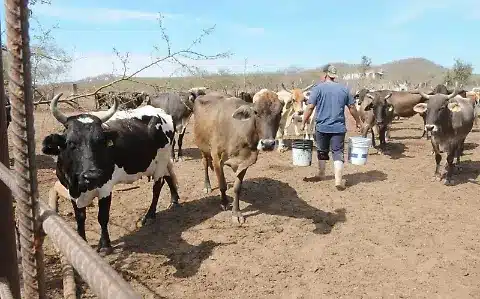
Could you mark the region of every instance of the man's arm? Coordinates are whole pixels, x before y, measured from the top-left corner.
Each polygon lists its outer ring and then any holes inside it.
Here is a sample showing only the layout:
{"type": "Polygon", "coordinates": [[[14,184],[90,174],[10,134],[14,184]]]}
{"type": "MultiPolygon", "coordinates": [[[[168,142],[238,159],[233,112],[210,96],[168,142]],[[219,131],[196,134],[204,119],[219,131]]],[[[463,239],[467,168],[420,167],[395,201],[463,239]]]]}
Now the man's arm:
{"type": "Polygon", "coordinates": [[[305,126],[308,122],[315,107],[317,103],[320,91],[318,87],[314,87],[310,94],[307,104],[306,110],[304,111],[303,120],[301,126],[302,130],[304,130],[305,126]]]}
{"type": "Polygon", "coordinates": [[[359,129],[362,125],[362,123],[360,119],[358,111],[357,111],[354,98],[350,92],[348,92],[348,99],[347,104],[349,111],[354,118],[356,122],[356,125],[359,129]]]}

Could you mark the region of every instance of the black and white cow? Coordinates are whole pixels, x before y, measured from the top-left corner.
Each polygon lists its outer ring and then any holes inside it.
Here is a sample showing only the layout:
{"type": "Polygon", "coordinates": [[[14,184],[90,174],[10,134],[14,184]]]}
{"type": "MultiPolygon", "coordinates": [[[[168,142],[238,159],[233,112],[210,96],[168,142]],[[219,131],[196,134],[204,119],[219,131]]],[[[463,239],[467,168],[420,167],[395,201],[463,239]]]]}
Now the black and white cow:
{"type": "Polygon", "coordinates": [[[177,161],[182,159],[183,155],[182,151],[183,139],[187,126],[192,115],[194,102],[197,96],[206,94],[202,90],[197,91],[181,92],[170,92],[160,93],[155,96],[150,97],[146,104],[162,109],[167,113],[172,116],[175,131],[178,135],[178,155],[175,159],[175,139],[173,140],[173,144],[171,150],[171,156],[173,160],[177,161]]]}
{"type": "Polygon", "coordinates": [[[73,206],[79,235],[86,240],[85,231],[86,208],[92,201],[94,197],[98,197],[98,220],[101,227],[101,235],[97,251],[108,254],[112,251],[108,230],[109,215],[112,189],[118,183],[132,183],[144,176],[152,176],[154,180],[152,202],[143,220],[143,224],[155,218],[156,207],[161,189],[166,181],[170,189],[171,195],[171,206],[178,204],[178,197],[177,181],[170,155],[174,132],[172,117],[160,109],[149,106],[144,106],[136,109],[124,111],[117,111],[119,103],[115,98],[114,105],[107,111],[77,115],[68,117],[58,110],[57,103],[62,94],[58,94],[52,101],[50,108],[53,115],[65,128],[62,134],[51,134],[43,140],[43,153],[58,156],[56,174],[61,184],[68,190],[73,206]]]}

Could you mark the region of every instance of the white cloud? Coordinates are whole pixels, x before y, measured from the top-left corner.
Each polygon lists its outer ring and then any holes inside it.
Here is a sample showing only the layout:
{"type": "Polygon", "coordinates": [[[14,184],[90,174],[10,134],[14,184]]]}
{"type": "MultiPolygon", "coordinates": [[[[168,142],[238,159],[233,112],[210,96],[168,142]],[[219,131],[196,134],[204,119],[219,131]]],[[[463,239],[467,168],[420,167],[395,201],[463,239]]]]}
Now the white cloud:
{"type": "MultiPolygon", "coordinates": [[[[109,23],[130,20],[157,21],[160,15],[160,13],[156,13],[134,10],[127,10],[104,8],[90,8],[68,7],[63,7],[55,5],[40,4],[34,7],[34,14],[51,17],[55,17],[66,20],[72,20],[88,22],[109,23]]],[[[161,13],[163,17],[171,19],[181,17],[181,15],[175,14],[161,13]]]]}
{"type": "MultiPolygon", "coordinates": [[[[59,80],[77,80],[103,74],[122,74],[123,70],[123,66],[120,60],[112,53],[83,53],[76,54],[69,73],[59,80]]],[[[231,57],[231,58],[212,60],[190,61],[183,59],[181,61],[189,66],[198,68],[204,71],[212,72],[216,72],[221,69],[227,69],[232,72],[239,73],[243,72],[244,68],[244,58],[231,57]]],[[[173,75],[177,76],[187,74],[186,71],[181,72],[181,66],[173,63],[165,62],[158,65],[154,65],[138,74],[139,77],[167,77],[173,75]]],[[[127,75],[153,62],[152,56],[144,53],[133,53],[129,55],[127,75]]],[[[275,63],[275,62],[256,61],[249,59],[247,66],[247,71],[272,71],[288,66],[275,63]]]]}

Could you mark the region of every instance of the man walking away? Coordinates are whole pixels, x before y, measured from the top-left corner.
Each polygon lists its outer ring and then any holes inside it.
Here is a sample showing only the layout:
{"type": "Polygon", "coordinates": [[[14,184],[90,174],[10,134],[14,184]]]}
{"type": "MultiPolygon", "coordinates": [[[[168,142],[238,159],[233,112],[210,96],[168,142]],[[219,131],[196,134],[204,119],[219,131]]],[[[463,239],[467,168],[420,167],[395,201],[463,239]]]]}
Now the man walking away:
{"type": "Polygon", "coordinates": [[[344,142],[346,131],[344,108],[348,106],[350,112],[356,122],[357,129],[361,128],[362,124],[355,106],[354,98],[346,87],[339,83],[334,81],[337,76],[337,70],[333,65],[327,64],[323,69],[324,75],[323,82],[315,86],[311,91],[302,123],[302,130],[304,130],[314,108],[316,108],[315,123],[315,129],[317,149],[318,165],[317,180],[323,180],[325,177],[325,171],[326,161],[329,160],[329,152],[331,147],[333,159],[335,181],[335,185],[338,190],[344,190],[346,181],[342,179],[344,164],[344,142]]]}

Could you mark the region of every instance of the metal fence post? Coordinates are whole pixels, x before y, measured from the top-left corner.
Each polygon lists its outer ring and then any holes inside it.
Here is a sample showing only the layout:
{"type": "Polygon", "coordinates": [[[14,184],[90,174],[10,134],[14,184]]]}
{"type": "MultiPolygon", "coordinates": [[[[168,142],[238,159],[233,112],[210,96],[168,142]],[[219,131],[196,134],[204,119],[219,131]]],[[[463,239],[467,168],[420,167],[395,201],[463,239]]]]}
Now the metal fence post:
{"type": "Polygon", "coordinates": [[[9,56],[9,90],[12,118],[11,127],[13,135],[12,142],[14,147],[15,171],[15,178],[21,194],[17,199],[16,211],[18,216],[23,272],[23,294],[25,298],[45,298],[45,282],[43,264],[42,238],[37,220],[38,209],[37,204],[38,198],[37,173],[35,161],[35,146],[32,85],[29,40],[29,19],[28,0],[5,0],[5,8],[7,32],[7,49],[9,56]]]}

